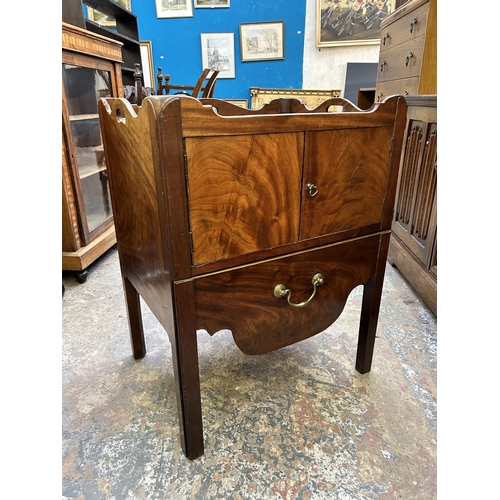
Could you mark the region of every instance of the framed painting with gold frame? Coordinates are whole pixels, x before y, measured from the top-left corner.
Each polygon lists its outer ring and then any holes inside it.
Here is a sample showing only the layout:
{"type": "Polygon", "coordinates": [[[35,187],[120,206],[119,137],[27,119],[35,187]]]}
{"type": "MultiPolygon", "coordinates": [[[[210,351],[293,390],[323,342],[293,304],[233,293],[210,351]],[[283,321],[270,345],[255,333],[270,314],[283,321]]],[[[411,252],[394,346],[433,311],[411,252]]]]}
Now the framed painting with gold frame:
{"type": "Polygon", "coordinates": [[[150,41],[140,41],[140,49],[142,64],[143,78],[143,82],[144,86],[149,87],[156,88],[155,74],[154,73],[153,65],[152,42],[150,41]]]}
{"type": "Polygon", "coordinates": [[[393,12],[395,8],[396,0],[316,0],[317,4],[316,27],[316,46],[321,47],[347,46],[380,44],[381,32],[380,25],[383,19],[393,12]]]}
{"type": "Polygon", "coordinates": [[[243,108],[248,109],[248,100],[246,99],[222,99],[225,101],[240,107],[243,108]]]}

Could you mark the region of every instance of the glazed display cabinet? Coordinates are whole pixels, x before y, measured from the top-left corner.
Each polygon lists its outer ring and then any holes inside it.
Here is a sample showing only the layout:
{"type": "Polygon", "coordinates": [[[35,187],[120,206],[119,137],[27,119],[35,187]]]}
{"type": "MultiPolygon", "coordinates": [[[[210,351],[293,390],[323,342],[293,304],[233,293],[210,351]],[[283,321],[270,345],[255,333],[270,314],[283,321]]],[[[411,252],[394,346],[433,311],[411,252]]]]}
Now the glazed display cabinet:
{"type": "Polygon", "coordinates": [[[87,277],[87,267],[116,243],[113,215],[111,205],[104,151],[102,143],[97,104],[100,97],[123,97],[121,70],[121,43],[68,24],[62,23],[62,270],[74,271],[78,282],[84,282],[87,277]]]}

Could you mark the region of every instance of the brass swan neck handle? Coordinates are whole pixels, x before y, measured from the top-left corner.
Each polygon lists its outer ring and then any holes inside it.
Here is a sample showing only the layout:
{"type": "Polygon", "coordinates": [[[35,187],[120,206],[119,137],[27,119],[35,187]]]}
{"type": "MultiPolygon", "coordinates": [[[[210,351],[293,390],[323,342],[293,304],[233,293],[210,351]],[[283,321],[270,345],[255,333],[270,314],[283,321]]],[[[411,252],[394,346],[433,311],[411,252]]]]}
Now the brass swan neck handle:
{"type": "Polygon", "coordinates": [[[293,307],[300,308],[306,307],[310,303],[314,297],[317,291],[317,287],[324,283],[324,279],[322,273],[318,273],[313,276],[311,282],[313,286],[313,291],[310,297],[306,301],[299,303],[292,303],[290,299],[292,291],[283,284],[279,284],[275,286],[274,291],[274,296],[277,298],[287,297],[288,304],[293,307]]]}

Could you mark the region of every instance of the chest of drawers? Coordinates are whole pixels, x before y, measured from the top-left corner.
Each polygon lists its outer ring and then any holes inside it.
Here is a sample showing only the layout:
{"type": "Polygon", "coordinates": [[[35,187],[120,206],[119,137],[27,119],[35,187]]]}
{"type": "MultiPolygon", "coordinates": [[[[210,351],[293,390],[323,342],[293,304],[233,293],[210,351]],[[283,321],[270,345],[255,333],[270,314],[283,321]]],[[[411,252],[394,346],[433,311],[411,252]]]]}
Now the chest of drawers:
{"type": "MultiPolygon", "coordinates": [[[[196,331],[202,329],[213,335],[221,329],[230,329],[239,348],[248,355],[262,354],[295,343],[325,330],[338,318],[353,287],[364,285],[356,367],[362,374],[370,370],[371,366],[406,114],[406,101],[398,95],[376,105],[370,112],[362,112],[349,105],[343,113],[326,112],[327,105],[312,111],[293,98],[293,106],[266,105],[260,110],[247,110],[213,99],[208,103],[185,96],[153,96],[145,99],[140,108],[123,99],[101,99],[100,117],[114,213],[118,248],[134,356],[141,359],[146,353],[139,303],[141,297],[167,331],[172,346],[182,445],[187,458],[193,459],[204,453],[196,331]]],[[[332,98],[332,106],[343,100],[332,98]]]]}
{"type": "Polygon", "coordinates": [[[380,100],[390,95],[399,94],[407,95],[424,94],[437,94],[437,0],[411,0],[404,4],[381,23],[381,40],[378,73],[376,89],[376,98],[380,100]]]}

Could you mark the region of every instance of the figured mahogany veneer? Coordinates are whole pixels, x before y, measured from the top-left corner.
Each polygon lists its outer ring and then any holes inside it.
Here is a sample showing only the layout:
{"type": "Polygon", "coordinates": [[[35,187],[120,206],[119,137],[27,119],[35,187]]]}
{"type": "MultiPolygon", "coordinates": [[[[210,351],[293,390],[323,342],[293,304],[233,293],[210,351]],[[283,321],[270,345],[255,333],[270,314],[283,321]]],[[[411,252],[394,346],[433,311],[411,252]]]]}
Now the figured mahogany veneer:
{"type": "Polygon", "coordinates": [[[262,354],[297,342],[327,329],[340,315],[353,288],[364,284],[356,367],[362,373],[370,371],[390,232],[407,105],[401,96],[394,96],[363,112],[347,101],[336,97],[312,111],[297,99],[279,99],[258,110],[249,110],[215,99],[196,99],[186,96],[148,96],[139,108],[122,99],[101,99],[99,108],[115,221],[116,233],[134,356],[143,357],[146,351],[138,297],[142,297],[168,333],[172,346],[182,445],[187,458],[193,459],[204,453],[196,331],[202,328],[212,334],[229,327],[239,348],[247,354],[262,354]],[[344,107],[341,113],[328,112],[329,105],[344,107]]]}

